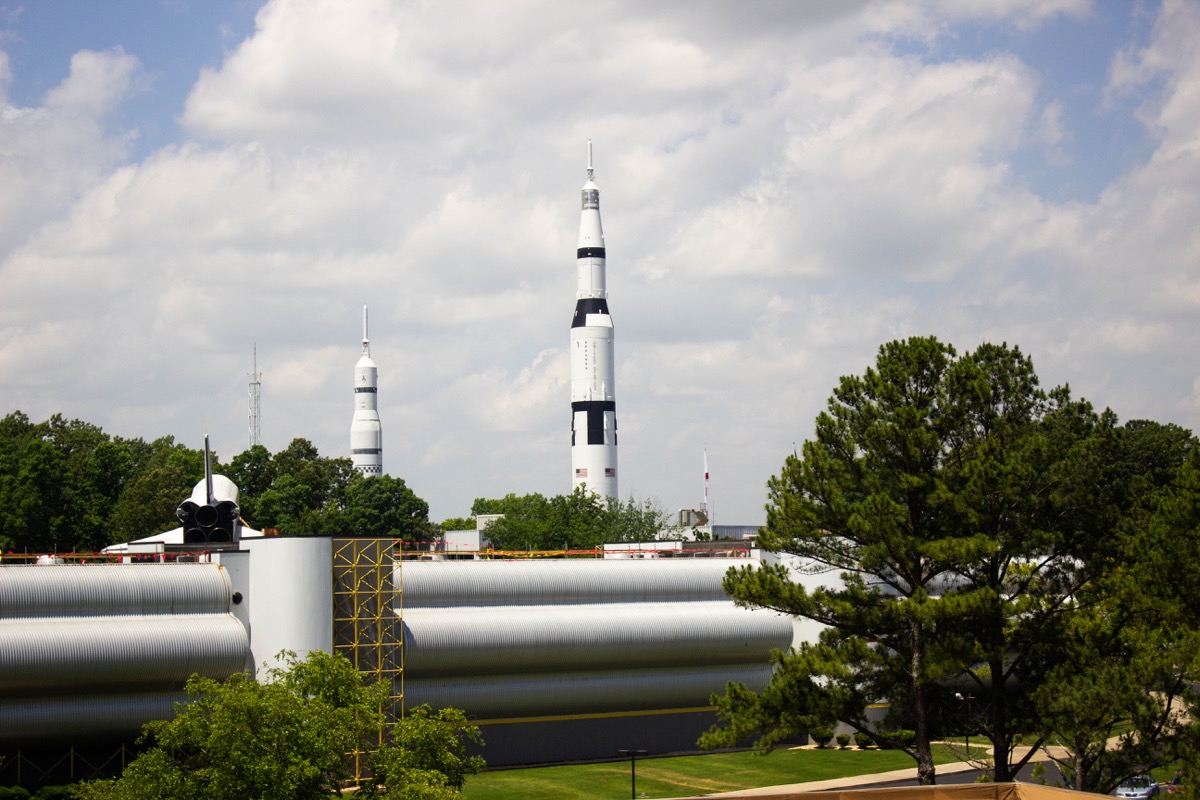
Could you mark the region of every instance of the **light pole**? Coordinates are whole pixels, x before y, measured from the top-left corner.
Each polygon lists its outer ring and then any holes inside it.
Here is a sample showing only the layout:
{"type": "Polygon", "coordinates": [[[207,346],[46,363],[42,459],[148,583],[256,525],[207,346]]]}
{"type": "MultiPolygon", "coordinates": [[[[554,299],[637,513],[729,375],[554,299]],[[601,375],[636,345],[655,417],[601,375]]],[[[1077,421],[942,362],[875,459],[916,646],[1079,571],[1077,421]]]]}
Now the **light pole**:
{"type": "Polygon", "coordinates": [[[966,720],[965,737],[966,760],[970,763],[971,757],[969,743],[969,731],[971,723],[969,716],[970,706],[970,702],[974,699],[972,695],[968,694],[965,697],[963,694],[956,692],[955,697],[960,703],[965,711],[964,716],[966,720]]]}
{"type": "Polygon", "coordinates": [[[646,755],[647,751],[643,749],[620,749],[618,752],[623,755],[629,755],[631,764],[631,800],[636,800],[636,769],[635,764],[637,755],[646,755]]]}

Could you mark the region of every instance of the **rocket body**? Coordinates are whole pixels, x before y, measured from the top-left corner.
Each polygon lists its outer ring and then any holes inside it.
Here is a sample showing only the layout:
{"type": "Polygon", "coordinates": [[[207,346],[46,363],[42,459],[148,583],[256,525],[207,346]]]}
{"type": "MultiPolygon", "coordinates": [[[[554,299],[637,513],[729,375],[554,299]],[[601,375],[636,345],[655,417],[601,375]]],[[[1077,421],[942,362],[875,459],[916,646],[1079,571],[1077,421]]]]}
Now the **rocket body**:
{"type": "Polygon", "coordinates": [[[366,477],[382,475],[382,428],[378,410],[377,394],[378,390],[378,371],[375,363],[370,357],[367,327],[367,309],[364,305],[364,328],[361,357],[355,367],[354,382],[355,404],[350,433],[352,463],[366,477]]]}
{"type": "Polygon", "coordinates": [[[618,498],[617,477],[617,432],[615,394],[614,327],[608,308],[606,285],[606,253],[599,208],[599,190],[594,182],[589,141],[588,178],[582,190],[582,207],[577,256],[577,282],[576,305],[570,332],[573,488],[585,485],[592,492],[603,497],[618,498]]]}

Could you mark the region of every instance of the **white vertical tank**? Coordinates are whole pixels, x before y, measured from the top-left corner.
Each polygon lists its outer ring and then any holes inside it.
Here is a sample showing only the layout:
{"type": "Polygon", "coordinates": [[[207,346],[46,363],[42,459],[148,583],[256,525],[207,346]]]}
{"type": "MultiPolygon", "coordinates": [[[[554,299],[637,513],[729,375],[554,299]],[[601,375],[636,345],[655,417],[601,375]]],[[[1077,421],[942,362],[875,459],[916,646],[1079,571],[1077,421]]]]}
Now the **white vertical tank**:
{"type": "Polygon", "coordinates": [[[617,498],[617,429],[615,403],[614,327],[607,304],[606,279],[606,253],[599,208],[599,191],[593,179],[592,147],[589,139],[587,178],[582,190],[582,208],[577,254],[577,299],[570,336],[572,424],[572,488],[584,485],[599,496],[617,498]]]}
{"type": "Polygon", "coordinates": [[[363,307],[363,328],[362,355],[356,365],[354,380],[355,402],[354,413],[350,432],[352,460],[355,467],[366,477],[382,475],[382,428],[377,406],[378,374],[376,363],[370,358],[368,331],[367,306],[363,307]]]}

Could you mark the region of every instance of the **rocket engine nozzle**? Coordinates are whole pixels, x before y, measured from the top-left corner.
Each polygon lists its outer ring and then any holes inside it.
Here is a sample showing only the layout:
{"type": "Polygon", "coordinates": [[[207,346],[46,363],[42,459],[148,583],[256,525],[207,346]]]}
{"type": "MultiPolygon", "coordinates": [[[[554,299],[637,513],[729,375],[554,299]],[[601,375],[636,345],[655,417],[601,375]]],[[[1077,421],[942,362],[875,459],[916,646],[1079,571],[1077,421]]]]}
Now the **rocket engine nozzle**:
{"type": "Polygon", "coordinates": [[[237,486],[225,476],[212,473],[208,447],[208,441],[206,436],[205,447],[205,477],[196,484],[190,497],[178,506],[176,513],[183,527],[183,540],[185,544],[233,543],[240,541],[240,509],[238,502],[239,491],[237,486]]]}

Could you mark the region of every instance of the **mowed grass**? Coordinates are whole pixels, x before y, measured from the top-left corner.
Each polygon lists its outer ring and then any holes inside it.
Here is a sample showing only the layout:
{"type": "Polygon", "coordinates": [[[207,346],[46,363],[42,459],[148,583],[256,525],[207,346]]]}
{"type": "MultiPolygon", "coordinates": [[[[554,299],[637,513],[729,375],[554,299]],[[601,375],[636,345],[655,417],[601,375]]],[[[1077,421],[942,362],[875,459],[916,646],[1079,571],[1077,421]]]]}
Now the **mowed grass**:
{"type": "MultiPolygon", "coordinates": [[[[639,759],[636,765],[637,794],[649,798],[679,797],[773,785],[823,780],[915,767],[914,760],[900,751],[796,749],[776,751],[766,756],[745,752],[639,759]]],[[[630,763],[626,760],[612,763],[544,767],[489,772],[468,777],[462,793],[466,800],[591,800],[602,798],[621,800],[630,796],[630,763]]],[[[935,748],[935,762],[940,764],[956,760],[946,748],[935,748]]]]}

